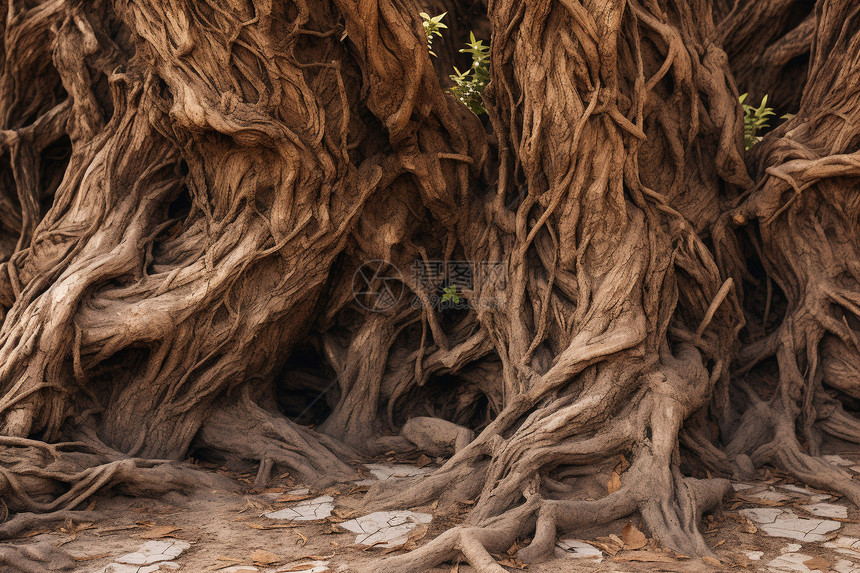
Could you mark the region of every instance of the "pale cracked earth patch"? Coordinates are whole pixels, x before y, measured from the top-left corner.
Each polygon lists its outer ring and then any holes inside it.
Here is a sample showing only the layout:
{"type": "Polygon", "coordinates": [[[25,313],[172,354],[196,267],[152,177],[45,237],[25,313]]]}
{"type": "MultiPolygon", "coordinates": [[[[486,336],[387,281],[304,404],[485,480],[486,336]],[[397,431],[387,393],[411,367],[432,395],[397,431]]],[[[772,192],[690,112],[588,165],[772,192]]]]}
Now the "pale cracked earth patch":
{"type": "Polygon", "coordinates": [[[844,559],[839,561],[833,566],[833,570],[837,573],[860,573],[860,568],[854,563],[850,561],[844,559]]]}
{"type": "Polygon", "coordinates": [[[104,568],[99,570],[100,572],[109,573],[154,573],[161,571],[179,570],[180,566],[174,562],[164,562],[145,566],[120,564],[116,563],[111,563],[104,568]]]}
{"type": "Polygon", "coordinates": [[[135,552],[116,558],[115,562],[109,564],[103,568],[97,570],[96,573],[153,573],[160,570],[180,569],[179,565],[171,561],[180,555],[192,545],[188,542],[179,540],[153,540],[146,542],[135,552]]]}
{"type": "Polygon", "coordinates": [[[407,511],[379,511],[338,524],[343,528],[356,534],[355,543],[357,544],[387,548],[397,547],[406,543],[410,532],[421,524],[429,524],[432,520],[432,515],[407,511]]]}
{"type": "Polygon", "coordinates": [[[802,573],[812,573],[816,571],[809,568],[804,563],[814,559],[812,556],[800,553],[787,553],[779,556],[767,563],[767,566],[776,571],[794,571],[802,573]]]}
{"type": "Polygon", "coordinates": [[[815,503],[801,506],[807,511],[814,515],[821,517],[843,519],[847,519],[848,516],[847,507],[830,503],[815,503]]]}
{"type": "Polygon", "coordinates": [[[603,560],[601,551],[595,547],[583,541],[572,539],[560,539],[556,544],[556,557],[567,558],[588,558],[593,560],[597,564],[603,560]]]}
{"type": "Polygon", "coordinates": [[[330,516],[334,508],[334,499],[330,496],[322,496],[310,500],[301,502],[296,505],[273,512],[264,514],[266,518],[294,521],[311,521],[324,519],[330,516]]]}
{"type": "Polygon", "coordinates": [[[830,494],[822,493],[816,493],[808,488],[792,485],[784,484],[779,486],[782,489],[792,493],[807,497],[811,503],[817,503],[828,499],[832,497],[830,494]]]}
{"type": "Polygon", "coordinates": [[[815,504],[833,497],[829,494],[825,493],[817,493],[807,488],[785,484],[764,487],[760,485],[756,486],[744,483],[733,483],[732,487],[739,495],[752,501],[756,499],[773,502],[783,502],[792,499],[805,498],[802,500],[810,503],[815,504]]]}
{"type": "Polygon", "coordinates": [[[761,499],[767,501],[779,502],[789,500],[790,496],[780,492],[776,491],[768,490],[748,494],[749,497],[754,498],[761,499]]]}
{"type": "Polygon", "coordinates": [[[372,477],[361,481],[357,482],[358,485],[372,485],[379,481],[383,481],[393,479],[399,479],[412,477],[423,476],[431,472],[434,468],[428,467],[420,468],[416,466],[401,464],[364,464],[369,471],[372,477]]]}
{"type": "Polygon", "coordinates": [[[860,573],[860,568],[853,562],[843,559],[838,560],[834,565],[827,560],[813,557],[809,555],[794,552],[781,555],[767,563],[770,571],[774,573],[790,572],[809,573],[828,573],[832,571],[836,573],[860,573]]]}
{"type": "Polygon", "coordinates": [[[827,539],[827,534],[840,529],[840,523],[830,520],[800,518],[790,510],[786,510],[778,508],[754,508],[741,510],[741,513],[760,526],[763,531],[769,535],[779,537],[785,537],[806,542],[823,541],[827,539]]]}
{"type": "Polygon", "coordinates": [[[825,547],[833,549],[837,552],[842,554],[851,556],[856,558],[860,558],[860,539],[844,536],[840,536],[835,539],[822,545],[825,547]]]}

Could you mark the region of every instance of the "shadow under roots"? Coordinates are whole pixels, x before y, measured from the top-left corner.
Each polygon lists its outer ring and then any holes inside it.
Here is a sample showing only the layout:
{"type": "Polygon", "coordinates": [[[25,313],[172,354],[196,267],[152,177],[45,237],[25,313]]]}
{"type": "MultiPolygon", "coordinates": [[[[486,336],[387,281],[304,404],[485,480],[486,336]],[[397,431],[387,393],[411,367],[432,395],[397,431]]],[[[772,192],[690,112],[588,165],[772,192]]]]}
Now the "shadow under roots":
{"type": "Polygon", "coordinates": [[[311,341],[298,345],[271,383],[247,385],[237,390],[235,395],[216,402],[212,413],[196,437],[193,445],[195,457],[243,471],[257,467],[255,488],[265,488],[272,476],[287,472],[293,474],[300,482],[322,488],[335,482],[355,480],[358,474],[345,462],[359,458],[358,454],[339,441],[315,430],[330,414],[339,393],[336,376],[317,347],[311,341]]]}
{"type": "Polygon", "coordinates": [[[305,343],[295,349],[284,366],[274,379],[275,396],[279,410],[288,418],[299,425],[317,427],[327,419],[337,402],[340,392],[334,370],[328,365],[319,349],[313,343],[305,343]]]}
{"type": "Polygon", "coordinates": [[[478,433],[489,424],[498,412],[495,401],[481,388],[472,382],[460,376],[444,374],[433,376],[424,385],[415,387],[397,401],[393,409],[395,426],[402,427],[410,418],[421,417],[439,418],[474,431],[478,433]]]}

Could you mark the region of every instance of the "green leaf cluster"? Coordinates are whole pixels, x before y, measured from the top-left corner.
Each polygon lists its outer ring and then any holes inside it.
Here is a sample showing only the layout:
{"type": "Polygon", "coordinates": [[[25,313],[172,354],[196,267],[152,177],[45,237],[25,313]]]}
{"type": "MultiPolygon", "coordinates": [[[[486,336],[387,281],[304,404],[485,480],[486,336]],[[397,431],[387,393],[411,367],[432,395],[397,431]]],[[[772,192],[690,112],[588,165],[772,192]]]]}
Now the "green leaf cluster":
{"type": "Polygon", "coordinates": [[[443,302],[452,301],[456,304],[459,304],[461,300],[457,292],[457,285],[451,285],[443,288],[444,293],[441,300],[443,302]]]}
{"type": "Polygon", "coordinates": [[[454,68],[455,74],[449,76],[455,85],[450,91],[475,114],[479,115],[486,112],[483,103],[482,96],[484,89],[489,81],[489,46],[483,44],[483,40],[477,40],[472,32],[470,32],[470,42],[466,43],[467,47],[459,52],[471,54],[472,64],[468,70],[464,71],[454,68]]]}
{"type": "Polygon", "coordinates": [[[427,12],[422,12],[418,15],[422,18],[422,22],[426,37],[428,49],[429,53],[435,57],[437,56],[432,50],[432,44],[434,36],[443,37],[440,30],[447,29],[447,26],[441,22],[447,12],[431,17],[427,12]]]}
{"type": "MultiPolygon", "coordinates": [[[[454,83],[454,87],[450,91],[465,105],[473,112],[478,115],[486,112],[483,103],[482,96],[484,89],[489,81],[489,46],[484,44],[482,40],[477,40],[472,32],[470,32],[470,40],[460,52],[471,54],[472,64],[467,70],[461,71],[454,66],[455,73],[449,76],[454,83]]],[[[442,37],[441,29],[448,29],[442,20],[448,12],[433,16],[425,12],[420,13],[427,41],[428,51],[433,57],[437,56],[432,49],[433,37],[442,37]]]]}
{"type": "Polygon", "coordinates": [[[769,127],[769,118],[775,115],[773,108],[767,107],[767,94],[763,97],[759,106],[755,107],[745,103],[748,93],[743,93],[739,99],[744,112],[744,131],[745,149],[748,150],[761,140],[760,131],[769,127]]]}

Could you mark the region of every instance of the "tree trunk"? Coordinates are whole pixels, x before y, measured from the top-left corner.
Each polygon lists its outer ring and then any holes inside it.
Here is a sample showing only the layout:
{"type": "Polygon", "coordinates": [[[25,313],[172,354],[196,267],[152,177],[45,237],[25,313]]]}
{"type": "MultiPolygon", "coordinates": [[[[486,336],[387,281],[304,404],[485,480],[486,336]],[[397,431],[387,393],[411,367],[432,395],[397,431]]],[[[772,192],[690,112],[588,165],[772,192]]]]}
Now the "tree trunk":
{"type": "MultiPolygon", "coordinates": [[[[824,433],[855,443],[860,442],[860,421],[842,407],[858,395],[857,371],[860,366],[858,341],[860,278],[857,267],[858,191],[860,129],[858,119],[856,74],[860,71],[860,7],[849,1],[820,2],[816,7],[816,33],[811,46],[809,73],[797,114],[754,148],[752,165],[756,171],[756,187],[737,206],[722,215],[719,235],[733,238],[726,243],[725,259],[737,261],[743,240],[752,242],[766,273],[764,281],[751,280],[745,288],[749,339],[737,355],[733,388],[719,391],[724,448],[729,457],[747,453],[757,465],[771,462],[813,486],[839,491],[856,504],[860,502],[860,487],[848,473],[819,459],[824,433]]],[[[744,270],[728,262],[725,266],[741,283],[744,270]]]]}
{"type": "MultiPolygon", "coordinates": [[[[140,494],[227,484],[182,462],[193,451],[241,468],[257,463],[257,488],[277,469],[312,485],[355,479],[352,461],[393,450],[448,456],[444,465],[419,483],[404,480],[396,494],[371,488],[365,502],[371,508],[476,500],[467,521],[410,553],[373,565],[376,571],[411,573],[462,555],[481,573],[501,572],[490,555],[530,536],[519,558],[532,563],[553,555],[556,533],[639,513],[657,541],[689,556],[711,554],[697,527],[702,514],[720,503],[733,477],[773,463],[815,486],[836,489],[859,503],[859,487],[818,458],[823,432],[858,442],[860,429],[842,404],[858,398],[860,279],[856,265],[856,196],[858,11],[849,0],[821,0],[813,13],[798,2],[707,2],[700,0],[432,3],[456,19],[436,60],[428,52],[418,5],[406,0],[317,0],[283,4],[229,0],[48,1],[26,5],[7,1],[0,97],[3,193],[0,197],[0,459],[0,497],[12,513],[41,512],[64,518],[98,489],[115,486],[140,494]],[[464,65],[455,49],[470,29],[490,35],[489,83],[482,97],[487,116],[480,119],[446,90],[450,67],[464,65]],[[769,91],[794,116],[745,154],[739,89],[759,98],[769,91]],[[456,267],[470,276],[458,289],[459,307],[446,310],[439,299],[455,282],[436,271],[456,267]],[[682,475],[682,456],[722,477],[704,479],[682,475]],[[620,475],[620,486],[595,500],[590,492],[620,475]]],[[[17,554],[6,561],[25,570],[31,558],[17,554]]]]}

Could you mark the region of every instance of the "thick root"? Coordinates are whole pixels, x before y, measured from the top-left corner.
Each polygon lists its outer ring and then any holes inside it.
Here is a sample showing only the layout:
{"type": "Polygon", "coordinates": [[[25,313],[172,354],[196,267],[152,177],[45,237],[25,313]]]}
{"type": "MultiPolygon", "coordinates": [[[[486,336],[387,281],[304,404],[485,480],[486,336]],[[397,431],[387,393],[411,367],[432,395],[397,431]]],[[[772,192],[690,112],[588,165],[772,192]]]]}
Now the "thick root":
{"type": "Polygon", "coordinates": [[[39,513],[20,513],[4,523],[0,523],[0,539],[10,539],[15,537],[26,531],[57,522],[76,521],[80,522],[99,519],[104,516],[99,512],[91,511],[82,511],[60,510],[45,514],[39,513]]]}
{"type": "Polygon", "coordinates": [[[11,573],[43,573],[49,571],[72,570],[75,566],[75,562],[69,555],[48,543],[39,543],[19,546],[9,545],[0,546],[0,563],[2,570],[11,573]]]}
{"type": "Polygon", "coordinates": [[[157,495],[172,491],[190,491],[200,488],[233,490],[238,488],[236,483],[224,477],[196,469],[185,463],[157,460],[148,460],[125,457],[102,446],[102,453],[92,453],[92,446],[82,443],[52,444],[19,438],[1,437],[0,442],[0,458],[4,463],[0,470],[0,495],[11,512],[30,511],[44,513],[75,509],[100,490],[115,487],[131,495],[157,495]]]}
{"type": "Polygon", "coordinates": [[[264,489],[276,467],[289,470],[302,483],[322,487],[338,482],[357,479],[357,471],[342,460],[355,460],[360,457],[348,447],[328,437],[293,423],[282,415],[265,410],[246,395],[235,404],[224,403],[215,409],[212,415],[201,428],[194,445],[224,457],[228,463],[260,462],[255,484],[256,489],[264,489]]]}

